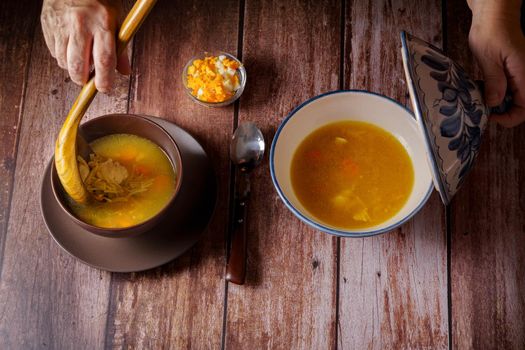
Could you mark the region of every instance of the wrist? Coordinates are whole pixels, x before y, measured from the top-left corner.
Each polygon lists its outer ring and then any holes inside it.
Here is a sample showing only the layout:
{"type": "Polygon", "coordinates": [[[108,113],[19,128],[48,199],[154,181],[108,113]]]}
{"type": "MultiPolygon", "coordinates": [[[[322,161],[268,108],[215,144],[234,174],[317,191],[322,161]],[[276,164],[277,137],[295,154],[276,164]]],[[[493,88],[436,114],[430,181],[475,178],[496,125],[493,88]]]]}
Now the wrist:
{"type": "Polygon", "coordinates": [[[473,14],[472,24],[487,25],[495,25],[499,23],[509,25],[520,24],[520,20],[522,0],[468,0],[468,4],[473,14]]]}

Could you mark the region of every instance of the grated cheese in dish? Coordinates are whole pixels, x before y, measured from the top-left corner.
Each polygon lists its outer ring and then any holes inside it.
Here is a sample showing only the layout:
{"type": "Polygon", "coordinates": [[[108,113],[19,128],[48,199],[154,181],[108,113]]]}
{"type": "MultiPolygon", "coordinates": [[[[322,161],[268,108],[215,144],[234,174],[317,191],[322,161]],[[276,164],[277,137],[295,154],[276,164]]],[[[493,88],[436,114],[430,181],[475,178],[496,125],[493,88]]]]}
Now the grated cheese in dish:
{"type": "Polygon", "coordinates": [[[240,83],[237,71],[240,65],[237,61],[230,59],[223,54],[218,56],[208,56],[203,59],[197,59],[193,61],[191,66],[187,69],[187,85],[192,95],[202,101],[206,102],[217,103],[223,102],[234,96],[236,92],[240,87],[240,83]]]}

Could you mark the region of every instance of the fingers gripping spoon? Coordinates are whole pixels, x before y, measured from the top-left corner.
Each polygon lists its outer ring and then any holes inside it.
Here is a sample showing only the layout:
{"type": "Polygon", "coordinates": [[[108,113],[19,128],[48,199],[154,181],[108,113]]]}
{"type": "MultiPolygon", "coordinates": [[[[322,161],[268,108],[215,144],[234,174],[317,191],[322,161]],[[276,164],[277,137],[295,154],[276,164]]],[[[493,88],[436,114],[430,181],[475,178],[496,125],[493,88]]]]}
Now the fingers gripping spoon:
{"type": "MultiPolygon", "coordinates": [[[[92,74],[90,79],[83,87],[80,93],[69,112],[67,117],[58,136],[55,147],[55,164],[59,178],[64,189],[73,200],[78,203],[86,203],[90,198],[90,194],[86,189],[80,176],[77,161],[77,137],[79,124],[87,109],[93,100],[97,92],[94,80],[94,74],[92,74]]],[[[118,34],[117,43],[117,57],[120,56],[129,42],[151,10],[156,2],[156,0],[137,0],[135,4],[128,14],[121,26],[118,34]]]]}

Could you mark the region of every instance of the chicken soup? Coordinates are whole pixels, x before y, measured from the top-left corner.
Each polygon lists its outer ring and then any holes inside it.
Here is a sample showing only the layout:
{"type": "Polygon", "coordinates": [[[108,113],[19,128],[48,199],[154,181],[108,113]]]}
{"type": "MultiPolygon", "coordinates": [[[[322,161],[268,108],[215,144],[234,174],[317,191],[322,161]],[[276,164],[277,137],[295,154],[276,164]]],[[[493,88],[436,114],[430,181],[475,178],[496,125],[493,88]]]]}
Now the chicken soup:
{"type": "Polygon", "coordinates": [[[177,182],[177,175],[169,158],[159,146],[147,139],[132,134],[112,134],[95,140],[90,145],[95,153],[90,155],[90,159],[86,161],[79,157],[79,171],[84,184],[95,200],[90,201],[86,204],[79,204],[70,199],[70,207],[75,215],[85,222],[103,228],[121,228],[133,226],[146,221],[161,211],[168,203],[174,194],[177,182]]]}
{"type": "Polygon", "coordinates": [[[314,131],[304,139],[295,152],[291,167],[291,180],[293,189],[299,201],[310,214],[325,224],[343,229],[352,229],[369,228],[382,223],[394,216],[406,203],[411,193],[414,182],[414,172],[411,159],[407,151],[395,136],[381,128],[369,123],[354,121],[344,121],[329,124],[314,131]]]}

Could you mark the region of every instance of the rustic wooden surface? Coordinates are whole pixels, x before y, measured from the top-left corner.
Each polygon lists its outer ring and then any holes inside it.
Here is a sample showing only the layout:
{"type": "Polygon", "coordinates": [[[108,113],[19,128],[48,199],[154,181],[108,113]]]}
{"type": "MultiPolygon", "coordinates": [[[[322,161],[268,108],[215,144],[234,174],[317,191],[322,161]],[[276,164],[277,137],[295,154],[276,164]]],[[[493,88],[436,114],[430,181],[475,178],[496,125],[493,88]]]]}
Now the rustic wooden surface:
{"type": "MultiPolygon", "coordinates": [[[[525,151],[525,126],[512,129],[505,129],[492,123],[488,127],[476,165],[469,177],[469,181],[453,201],[451,208],[451,289],[452,342],[455,348],[496,349],[525,349],[525,151]]],[[[470,55],[463,49],[468,45],[466,36],[458,34],[468,32],[469,21],[457,21],[457,17],[468,18],[468,8],[462,2],[452,2],[447,13],[447,20],[450,26],[447,50],[451,56],[461,61],[467,70],[480,77],[479,72],[470,55]]]]}
{"type": "MultiPolygon", "coordinates": [[[[447,278],[447,256],[445,212],[438,195],[434,193],[421,212],[406,224],[386,235],[359,239],[341,239],[340,275],[339,280],[339,347],[358,349],[409,349],[418,348],[439,349],[446,348],[448,343],[447,278]]],[[[399,32],[403,29],[441,47],[442,33],[441,17],[435,15],[441,12],[441,6],[435,0],[419,1],[417,7],[412,0],[400,1],[350,2],[346,9],[344,83],[345,89],[364,89],[384,94],[409,105],[401,56],[399,32]],[[371,21],[361,21],[369,17],[371,21]]]]}
{"type": "Polygon", "coordinates": [[[216,349],[221,347],[225,290],[224,274],[226,257],[225,240],[227,233],[229,183],[229,163],[228,148],[233,126],[234,107],[208,109],[195,104],[186,96],[181,83],[181,72],[185,64],[200,50],[221,50],[235,53],[237,46],[237,33],[239,25],[238,2],[233,0],[217,2],[203,0],[192,3],[181,1],[159,1],[145,24],[136,37],[130,100],[130,112],[156,115],[172,121],[184,128],[197,138],[208,152],[213,164],[219,184],[219,203],[214,219],[200,242],[188,252],[172,263],[155,270],[143,273],[113,275],[106,347],[197,349],[216,349]],[[216,16],[221,12],[229,16],[216,16]]]}
{"type": "MultiPolygon", "coordinates": [[[[248,218],[248,245],[247,286],[229,284],[228,288],[225,348],[241,349],[248,344],[256,349],[272,348],[323,349],[331,347],[335,340],[337,250],[336,238],[316,231],[297,220],[285,207],[273,188],[268,169],[268,158],[254,173],[253,189],[248,218]]],[[[340,1],[247,1],[245,5],[244,17],[245,25],[243,40],[243,58],[252,83],[240,103],[239,121],[252,120],[260,126],[269,145],[282,118],[308,97],[339,88],[340,14],[340,1]]]]}
{"type": "Polygon", "coordinates": [[[2,80],[0,84],[0,219],[0,252],[4,247],[9,211],[9,204],[12,194],[13,178],[15,166],[19,124],[22,116],[21,107],[23,100],[28,72],[27,67],[30,59],[35,25],[38,21],[38,14],[39,6],[31,1],[0,2],[0,58],[3,62],[0,66],[0,76],[2,80]],[[20,13],[27,10],[27,16],[11,17],[13,13],[20,13]],[[16,31],[18,35],[11,35],[16,31]]]}
{"type": "MultiPolygon", "coordinates": [[[[54,139],[72,103],[80,89],[74,85],[51,57],[43,41],[40,26],[37,26],[26,82],[27,86],[22,107],[22,119],[20,128],[12,200],[4,251],[0,285],[0,338],[4,348],[100,348],[104,345],[107,308],[109,301],[109,287],[110,277],[108,273],[95,270],[73,259],[59,248],[49,235],[45,227],[40,213],[39,202],[40,186],[44,170],[53,153],[54,139]]],[[[119,111],[124,112],[127,104],[128,78],[120,78],[111,97],[99,95],[89,111],[89,117],[119,111]]]]}
{"type": "Polygon", "coordinates": [[[253,120],[262,128],[268,145],[283,117],[302,101],[323,92],[339,89],[365,89],[383,93],[409,106],[400,55],[399,30],[406,29],[448,51],[471,72],[477,72],[466,43],[470,14],[463,0],[434,1],[380,0],[367,2],[346,0],[308,1],[233,0],[217,1],[160,1],[133,42],[133,76],[119,78],[111,95],[98,95],[86,118],[108,113],[129,112],[161,116],[187,129],[202,143],[212,159],[219,183],[219,207],[202,240],[178,259],[162,267],[142,273],[112,274],[85,266],[62,251],[47,234],[40,212],[38,197],[43,169],[52,155],[55,135],[79,90],[57,66],[45,47],[38,21],[39,2],[5,0],[0,3],[0,349],[52,348],[57,349],[142,348],[234,349],[255,348],[325,349],[332,348],[525,349],[525,216],[525,152],[525,126],[508,131],[490,124],[477,166],[447,212],[436,194],[413,220],[393,232],[374,238],[340,239],[317,232],[298,221],[281,203],[270,181],[267,158],[253,175],[253,189],[248,219],[248,278],[246,286],[227,285],[223,278],[226,259],[232,178],[228,157],[229,138],[238,121],[253,120]],[[238,105],[220,109],[208,109],[193,104],[181,89],[180,72],[187,60],[200,51],[216,49],[238,54],[248,70],[248,86],[238,105]]]}

